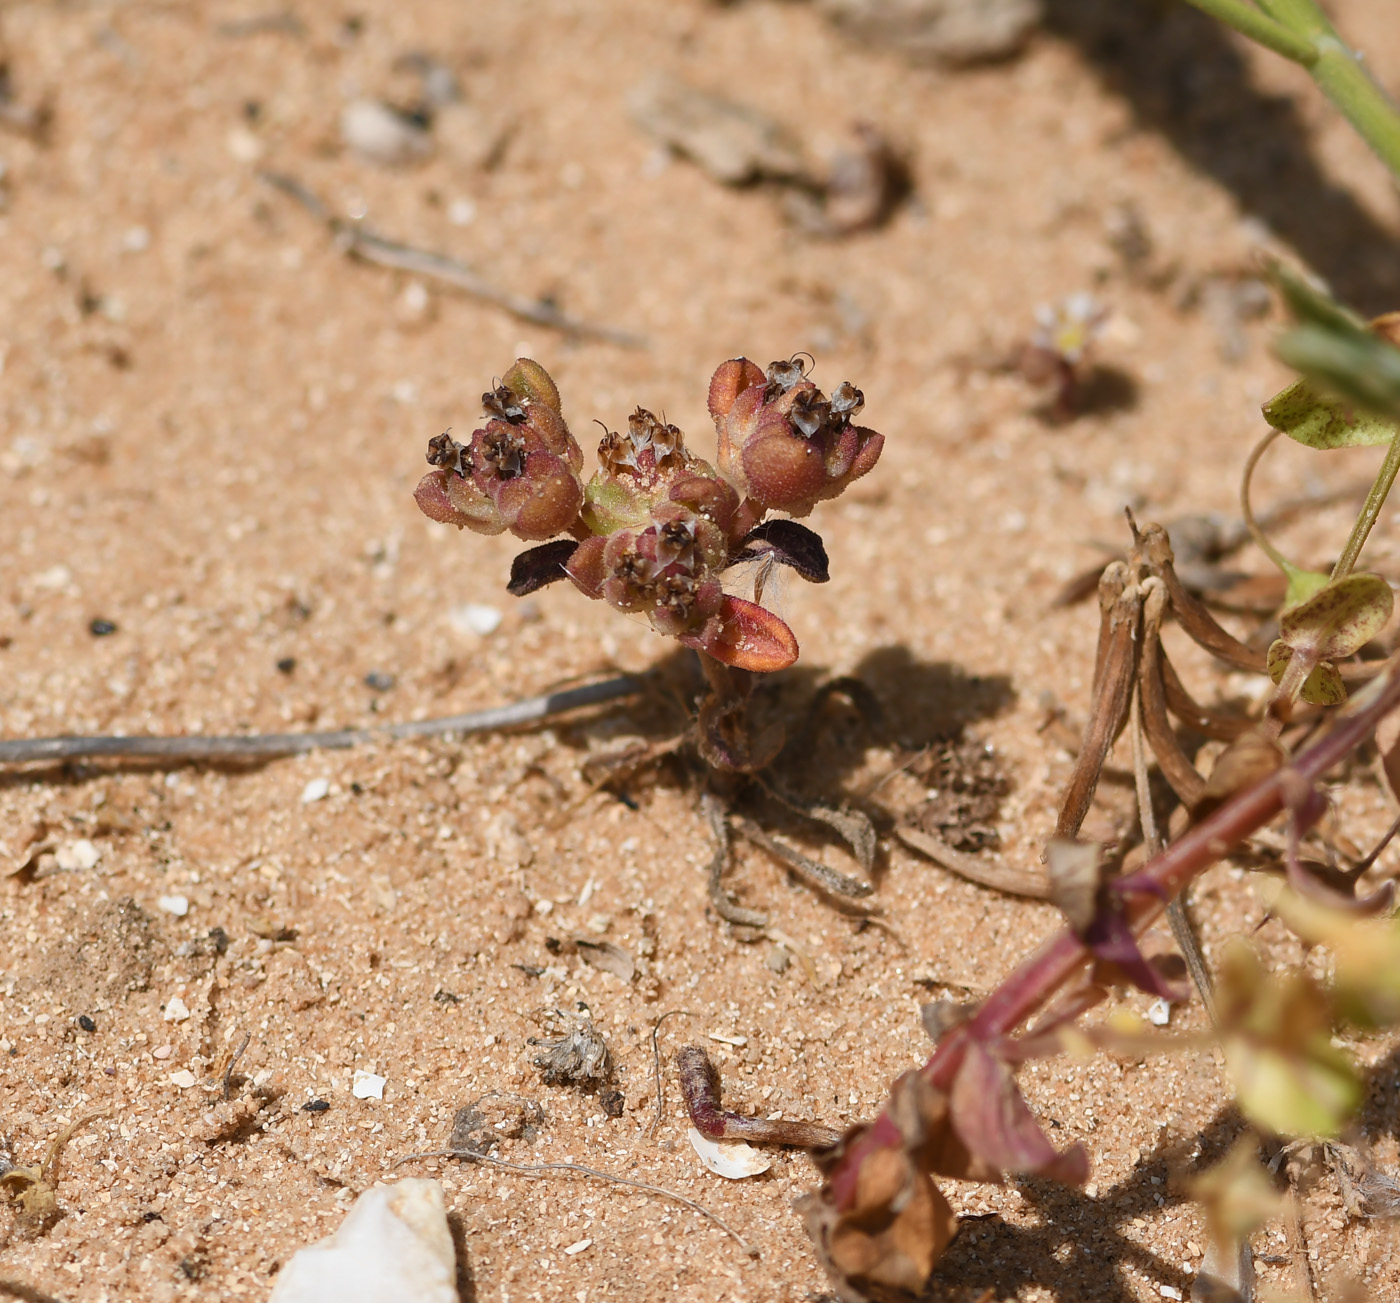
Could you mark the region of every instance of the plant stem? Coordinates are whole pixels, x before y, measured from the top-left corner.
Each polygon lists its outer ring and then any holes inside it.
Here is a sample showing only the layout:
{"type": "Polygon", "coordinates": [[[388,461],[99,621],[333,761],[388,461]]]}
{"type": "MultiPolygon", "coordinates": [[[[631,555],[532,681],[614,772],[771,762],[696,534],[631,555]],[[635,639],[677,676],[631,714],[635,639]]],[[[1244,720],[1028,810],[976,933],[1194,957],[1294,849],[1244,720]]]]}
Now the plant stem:
{"type": "Polygon", "coordinates": [[[1289,27],[1242,0],[1189,0],[1193,5],[1262,45],[1295,62],[1309,67],[1318,57],[1318,53],[1312,42],[1298,34],[1289,27]]]}
{"type": "Polygon", "coordinates": [[[1241,511],[1247,529],[1256,545],[1272,560],[1288,578],[1298,569],[1283,556],[1267,537],[1255,517],[1251,503],[1251,483],[1253,474],[1264,453],[1279,435],[1280,431],[1271,428],[1249,454],[1242,475],[1240,494],[1241,511]]]}
{"type": "Polygon", "coordinates": [[[1400,110],[1372,78],[1363,65],[1359,54],[1346,45],[1334,32],[1329,31],[1316,38],[1317,59],[1309,69],[1319,87],[1342,113],[1396,178],[1400,180],[1400,110]]]}
{"type": "MultiPolygon", "coordinates": [[[[1282,811],[1300,781],[1310,787],[1369,737],[1380,720],[1400,704],[1400,666],[1393,666],[1337,715],[1335,726],[1290,765],[1239,793],[1136,872],[1117,882],[1135,932],[1146,926],[1187,884],[1282,811]]],[[[1080,972],[1090,955],[1075,933],[1066,929],[1045,943],[986,998],[974,1018],[945,1036],[919,1072],[936,1090],[949,1090],[972,1040],[991,1043],[1008,1034],[1045,1005],[1063,985],[1080,972]]],[[[848,1209],[855,1200],[862,1164],[874,1151],[903,1145],[902,1131],[887,1109],[851,1141],[827,1177],[827,1197],[838,1210],[848,1209]]]]}
{"type": "Polygon", "coordinates": [[[1366,71],[1360,55],[1342,39],[1315,0],[1260,0],[1261,9],[1241,0],[1187,0],[1193,5],[1275,52],[1306,67],[1319,87],[1396,177],[1400,180],[1400,110],[1366,71]]]}
{"type": "Polygon", "coordinates": [[[1348,541],[1331,574],[1331,581],[1335,582],[1347,576],[1352,570],[1385,502],[1400,469],[1400,432],[1392,438],[1382,466],[1369,492],[1364,506],[1353,527],[1348,541]]]}

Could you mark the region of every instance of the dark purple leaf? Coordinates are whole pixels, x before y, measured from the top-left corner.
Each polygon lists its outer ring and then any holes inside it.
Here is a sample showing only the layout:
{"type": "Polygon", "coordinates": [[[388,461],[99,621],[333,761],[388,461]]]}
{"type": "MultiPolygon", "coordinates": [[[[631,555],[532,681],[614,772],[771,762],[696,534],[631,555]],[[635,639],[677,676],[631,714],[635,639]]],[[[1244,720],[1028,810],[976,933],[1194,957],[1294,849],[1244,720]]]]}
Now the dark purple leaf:
{"type": "Polygon", "coordinates": [[[977,1041],[969,1041],[962,1064],[953,1083],[949,1100],[954,1129],[969,1151],[1001,1171],[1034,1173],[1072,1184],[1080,1184],[1087,1179],[1089,1168],[1087,1155],[1079,1143],[1062,1152],[1055,1150],[1024,1100],[1006,1063],[977,1041]]]}
{"type": "Polygon", "coordinates": [[[1098,961],[1113,965],[1131,984],[1148,993],[1172,1001],[1183,999],[1183,992],[1169,983],[1143,955],[1125,917],[1109,903],[1101,905],[1089,927],[1080,937],[1098,961]]]}
{"type": "Polygon", "coordinates": [[[1362,897],[1355,896],[1355,883],[1324,865],[1301,860],[1294,850],[1286,856],[1286,870],[1288,883],[1300,896],[1326,907],[1362,916],[1372,916],[1389,911],[1393,903],[1396,889],[1394,881],[1386,881],[1372,894],[1362,897]]]}
{"type": "Polygon", "coordinates": [[[774,519],[760,524],[744,538],[743,547],[736,560],[748,560],[766,554],[772,555],[775,560],[796,570],[802,578],[815,583],[823,583],[829,580],[829,563],[822,539],[815,532],[795,521],[784,519],[774,519]]]}
{"type": "Polygon", "coordinates": [[[558,539],[526,550],[514,558],[507,588],[509,593],[518,597],[532,593],[549,584],[566,578],[565,567],[579,545],[574,539],[558,539]]]}

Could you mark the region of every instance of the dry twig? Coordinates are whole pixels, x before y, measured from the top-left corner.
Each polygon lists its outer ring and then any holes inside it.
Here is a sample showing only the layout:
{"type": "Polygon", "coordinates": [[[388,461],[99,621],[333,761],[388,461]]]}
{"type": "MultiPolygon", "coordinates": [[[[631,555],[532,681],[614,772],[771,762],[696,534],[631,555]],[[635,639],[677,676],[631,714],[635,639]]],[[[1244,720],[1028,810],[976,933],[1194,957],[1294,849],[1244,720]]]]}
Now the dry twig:
{"type": "Polygon", "coordinates": [[[105,758],[149,758],[173,763],[261,760],[324,749],[344,749],[375,742],[452,734],[461,735],[526,724],[584,707],[636,694],[642,688],[639,680],[628,675],[485,710],[429,720],[407,722],[374,729],[350,729],[318,733],[258,734],[243,736],[186,736],[164,737],[88,736],[0,740],[0,765],[105,758]]]}
{"type": "Polygon", "coordinates": [[[421,1160],[447,1157],[490,1164],[526,1175],[541,1176],[556,1172],[575,1173],[615,1184],[638,1189],[673,1201],[688,1207],[716,1225],[737,1242],[749,1257],[757,1258],[760,1252],[719,1216],[698,1203],[674,1191],[572,1162],[558,1162],[535,1164],[520,1164],[497,1158],[470,1148],[423,1152],[407,1155],[395,1161],[394,1167],[421,1160]]]}
{"type": "Polygon", "coordinates": [[[338,247],[351,258],[433,279],[500,308],[522,320],[554,329],[579,338],[590,338],[627,348],[646,348],[646,339],[630,332],[588,323],[564,313],[549,301],[533,299],[500,289],[465,265],[447,257],[388,240],[356,222],[334,217],[314,192],[291,176],[262,169],[258,174],[263,181],[297,201],[330,230],[338,247]]]}

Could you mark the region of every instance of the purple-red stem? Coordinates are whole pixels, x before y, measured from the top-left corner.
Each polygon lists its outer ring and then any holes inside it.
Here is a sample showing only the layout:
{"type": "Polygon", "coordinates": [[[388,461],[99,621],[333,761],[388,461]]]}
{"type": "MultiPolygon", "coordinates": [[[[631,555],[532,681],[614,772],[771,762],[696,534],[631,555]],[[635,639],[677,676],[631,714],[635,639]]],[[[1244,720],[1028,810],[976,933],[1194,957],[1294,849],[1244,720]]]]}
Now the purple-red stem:
{"type": "MultiPolygon", "coordinates": [[[[1290,786],[1296,791],[1301,779],[1307,790],[1364,741],[1383,717],[1400,704],[1400,669],[1394,666],[1353,711],[1340,717],[1332,729],[1288,766],[1237,795],[1116,886],[1127,896],[1126,911],[1135,930],[1144,926],[1191,881],[1286,807],[1290,786]]],[[[1008,1034],[1042,1007],[1088,960],[1088,950],[1072,931],[1067,930],[1049,940],[996,988],[972,1019],[946,1035],[919,1071],[938,1090],[949,1090],[971,1039],[986,1043],[1008,1034]]],[[[902,1145],[902,1135],[886,1108],[872,1124],[853,1140],[827,1177],[830,1200],[842,1212],[854,1203],[857,1177],[865,1158],[878,1149],[902,1145]]]]}

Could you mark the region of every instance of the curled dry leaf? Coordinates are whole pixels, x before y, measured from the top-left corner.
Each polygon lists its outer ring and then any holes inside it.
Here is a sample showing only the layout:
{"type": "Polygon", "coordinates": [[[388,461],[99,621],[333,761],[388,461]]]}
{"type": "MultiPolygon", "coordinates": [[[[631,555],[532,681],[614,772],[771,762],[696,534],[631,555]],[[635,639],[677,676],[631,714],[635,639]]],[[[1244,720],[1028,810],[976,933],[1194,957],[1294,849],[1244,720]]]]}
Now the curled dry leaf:
{"type": "Polygon", "coordinates": [[[612,943],[595,941],[575,936],[574,941],[581,959],[590,966],[612,974],[627,984],[636,976],[636,961],[628,951],[612,943]]]}
{"type": "MultiPolygon", "coordinates": [[[[874,1150],[836,1186],[831,1183],[795,1202],[826,1269],[842,1300],[892,1299],[919,1294],[957,1229],[956,1215],[929,1175],[939,1155],[950,1146],[962,1150],[949,1125],[947,1099],[916,1073],[906,1073],[895,1082],[887,1112],[899,1134],[899,1144],[874,1150]]],[[[832,1172],[864,1128],[856,1128],[818,1162],[825,1172],[832,1172]]]]}
{"type": "Polygon", "coordinates": [[[1049,880],[1048,898],[1062,913],[1073,930],[1082,937],[1093,922],[1102,879],[1101,862],[1101,847],[1096,843],[1075,841],[1065,838],[1052,838],[1045,848],[1045,859],[1049,880]]]}

